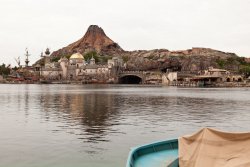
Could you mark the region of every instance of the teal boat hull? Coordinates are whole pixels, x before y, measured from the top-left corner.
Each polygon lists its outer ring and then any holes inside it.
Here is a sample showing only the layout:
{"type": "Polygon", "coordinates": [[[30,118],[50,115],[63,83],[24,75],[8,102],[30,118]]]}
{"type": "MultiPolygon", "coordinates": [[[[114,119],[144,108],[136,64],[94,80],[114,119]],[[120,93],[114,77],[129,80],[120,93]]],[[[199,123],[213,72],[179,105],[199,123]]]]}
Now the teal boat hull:
{"type": "Polygon", "coordinates": [[[178,155],[178,139],[174,139],[172,140],[157,142],[141,146],[134,148],[130,151],[127,162],[126,167],[177,167],[179,166],[178,155]]]}

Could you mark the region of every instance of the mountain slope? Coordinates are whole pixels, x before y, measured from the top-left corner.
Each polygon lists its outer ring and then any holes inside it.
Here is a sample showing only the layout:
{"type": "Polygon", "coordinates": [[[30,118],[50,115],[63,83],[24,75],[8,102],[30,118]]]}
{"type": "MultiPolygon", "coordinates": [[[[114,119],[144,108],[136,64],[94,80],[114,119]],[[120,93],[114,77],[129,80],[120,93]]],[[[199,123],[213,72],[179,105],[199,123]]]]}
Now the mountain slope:
{"type": "Polygon", "coordinates": [[[83,37],[77,41],[57,51],[53,52],[51,56],[54,57],[69,55],[70,55],[76,52],[79,52],[83,54],[88,52],[91,51],[95,51],[100,54],[105,55],[112,55],[123,52],[123,49],[116,43],[108,37],[105,33],[102,28],[96,25],[90,25],[87,31],[83,37]]]}

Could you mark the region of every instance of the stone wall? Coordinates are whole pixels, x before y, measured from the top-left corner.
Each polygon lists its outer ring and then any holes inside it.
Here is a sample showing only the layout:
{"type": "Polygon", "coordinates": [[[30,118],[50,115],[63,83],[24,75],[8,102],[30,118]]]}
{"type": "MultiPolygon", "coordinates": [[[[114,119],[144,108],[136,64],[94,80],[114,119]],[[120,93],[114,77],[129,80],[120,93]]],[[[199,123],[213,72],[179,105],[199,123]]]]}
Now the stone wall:
{"type": "Polygon", "coordinates": [[[174,82],[174,85],[177,81],[177,72],[169,72],[162,75],[162,84],[165,85],[172,85],[174,82]]]}

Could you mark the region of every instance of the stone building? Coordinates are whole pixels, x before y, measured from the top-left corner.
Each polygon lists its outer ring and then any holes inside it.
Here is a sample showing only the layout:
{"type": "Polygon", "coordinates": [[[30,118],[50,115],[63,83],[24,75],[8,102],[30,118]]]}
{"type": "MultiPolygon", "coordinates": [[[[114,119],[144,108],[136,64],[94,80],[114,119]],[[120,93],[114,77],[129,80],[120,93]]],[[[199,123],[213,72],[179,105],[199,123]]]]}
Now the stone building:
{"type": "Polygon", "coordinates": [[[227,70],[223,69],[214,68],[212,67],[207,68],[209,69],[203,70],[198,72],[198,74],[179,74],[178,72],[178,76],[177,85],[186,86],[225,86],[239,84],[244,81],[242,75],[232,73],[227,70]]]}
{"type": "Polygon", "coordinates": [[[224,69],[219,69],[211,67],[210,66],[207,70],[201,71],[200,70],[199,75],[197,75],[191,78],[190,81],[190,82],[195,83],[199,85],[205,85],[203,86],[210,85],[219,85],[224,84],[226,87],[227,83],[236,82],[242,82],[243,80],[243,76],[236,74],[231,73],[228,71],[224,69]]]}
{"type": "Polygon", "coordinates": [[[123,67],[123,63],[122,59],[117,57],[113,57],[112,59],[108,60],[107,64],[102,65],[98,64],[96,64],[95,59],[93,56],[88,63],[85,60],[83,55],[79,53],[74,53],[73,56],[72,54],[68,60],[66,57],[61,58],[58,62],[49,62],[45,63],[44,67],[41,68],[41,77],[47,80],[76,80],[80,81],[93,80],[97,81],[106,82],[116,74],[118,70],[122,69],[123,67]]]}
{"type": "Polygon", "coordinates": [[[224,69],[219,69],[211,67],[207,68],[209,69],[200,72],[200,76],[197,77],[202,78],[212,79],[211,80],[211,81],[218,82],[239,82],[243,81],[243,77],[241,75],[233,74],[228,71],[224,69]]]}

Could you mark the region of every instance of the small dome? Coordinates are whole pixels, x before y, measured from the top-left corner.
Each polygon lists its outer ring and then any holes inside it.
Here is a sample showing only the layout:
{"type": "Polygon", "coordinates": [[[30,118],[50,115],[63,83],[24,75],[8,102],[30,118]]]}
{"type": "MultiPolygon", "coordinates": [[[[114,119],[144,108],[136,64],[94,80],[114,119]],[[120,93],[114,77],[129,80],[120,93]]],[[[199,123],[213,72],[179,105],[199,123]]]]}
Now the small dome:
{"type": "Polygon", "coordinates": [[[45,52],[46,55],[49,55],[50,53],[50,51],[48,47],[45,52]]]}
{"type": "Polygon", "coordinates": [[[79,53],[73,53],[75,54],[71,55],[70,59],[84,59],[83,55],[79,53]]]}

